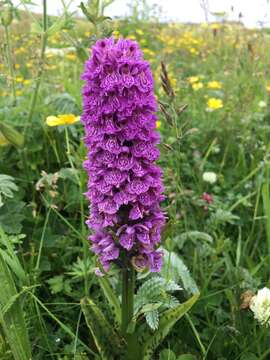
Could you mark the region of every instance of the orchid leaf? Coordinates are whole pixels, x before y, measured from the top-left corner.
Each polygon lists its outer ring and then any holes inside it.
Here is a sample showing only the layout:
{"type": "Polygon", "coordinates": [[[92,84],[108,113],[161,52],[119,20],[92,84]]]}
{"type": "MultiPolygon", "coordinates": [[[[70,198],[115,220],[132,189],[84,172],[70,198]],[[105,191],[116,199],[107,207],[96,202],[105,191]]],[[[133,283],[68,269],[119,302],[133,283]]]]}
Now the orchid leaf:
{"type": "Polygon", "coordinates": [[[121,322],[121,310],[120,303],[111,286],[108,279],[104,277],[102,277],[98,279],[102,290],[107,300],[114,315],[116,321],[119,326],[121,322]]]}
{"type": "Polygon", "coordinates": [[[116,332],[109,322],[106,319],[104,315],[96,304],[89,298],[83,298],[81,301],[81,305],[86,321],[88,327],[90,331],[102,360],[114,360],[121,357],[120,355],[122,350],[121,347],[121,338],[116,332]]]}
{"type": "Polygon", "coordinates": [[[190,299],[174,308],[167,310],[162,314],[160,316],[159,324],[158,328],[155,332],[151,331],[144,323],[138,330],[138,340],[142,347],[141,354],[141,359],[146,360],[150,360],[153,358],[152,355],[155,350],[161,343],[167,335],[176,322],[184,315],[185,315],[195,303],[199,296],[198,292],[197,294],[193,295],[190,299]]]}

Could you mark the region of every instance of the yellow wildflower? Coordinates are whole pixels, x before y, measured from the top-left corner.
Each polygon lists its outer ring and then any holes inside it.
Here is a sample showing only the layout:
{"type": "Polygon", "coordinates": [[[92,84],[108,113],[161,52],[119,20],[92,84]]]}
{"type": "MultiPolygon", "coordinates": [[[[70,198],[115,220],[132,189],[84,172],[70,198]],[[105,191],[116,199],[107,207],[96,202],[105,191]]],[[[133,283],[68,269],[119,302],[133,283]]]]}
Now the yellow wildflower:
{"type": "Polygon", "coordinates": [[[157,129],[161,127],[161,121],[156,121],[156,127],[157,129]]]}
{"type": "Polygon", "coordinates": [[[187,79],[190,84],[192,84],[198,82],[200,78],[198,77],[200,76],[192,76],[187,79]]]}
{"type": "Polygon", "coordinates": [[[265,87],[268,93],[269,92],[270,94],[270,85],[266,85],[266,87],[265,87]]]}
{"type": "Polygon", "coordinates": [[[33,66],[34,65],[30,62],[27,62],[26,65],[27,68],[32,68],[33,66]]]}
{"type": "Polygon", "coordinates": [[[15,64],[15,69],[19,69],[20,68],[20,64],[15,64]]]}
{"type": "Polygon", "coordinates": [[[136,32],[137,34],[142,36],[144,34],[142,30],[141,29],[137,29],[136,32]]]}
{"type": "Polygon", "coordinates": [[[211,29],[216,30],[220,29],[221,27],[221,25],[217,23],[213,23],[212,25],[211,23],[211,29]]]}
{"type": "Polygon", "coordinates": [[[121,34],[120,33],[118,30],[113,31],[113,34],[112,34],[115,38],[119,38],[121,34]]]}
{"type": "Polygon", "coordinates": [[[23,77],[19,76],[16,77],[16,82],[18,83],[22,83],[24,81],[23,77]]]}
{"type": "Polygon", "coordinates": [[[136,36],[132,34],[127,37],[131,40],[136,40],[136,36]]]}
{"type": "Polygon", "coordinates": [[[192,84],[192,89],[196,91],[202,88],[203,88],[203,83],[201,82],[197,82],[192,84]]]}
{"type": "Polygon", "coordinates": [[[209,98],[207,102],[207,106],[209,111],[211,111],[219,109],[223,107],[223,103],[222,99],[214,98],[209,98]]]}
{"type": "Polygon", "coordinates": [[[189,51],[191,54],[198,54],[198,50],[195,48],[190,48],[189,51]]]}
{"type": "Polygon", "coordinates": [[[155,56],[155,54],[152,50],[148,48],[144,48],[143,51],[145,55],[151,56],[155,56]]]}
{"type": "Polygon", "coordinates": [[[27,79],[23,81],[24,86],[25,85],[27,85],[31,84],[31,80],[29,79],[27,79]]]}
{"type": "Polygon", "coordinates": [[[16,94],[17,96],[21,96],[23,94],[22,90],[16,90],[16,94]]]}
{"type": "Polygon", "coordinates": [[[90,37],[91,33],[89,31],[85,31],[87,32],[84,32],[84,36],[89,37],[90,37]]]}
{"type": "Polygon", "coordinates": [[[72,53],[70,53],[66,55],[66,57],[67,59],[72,61],[76,60],[76,55],[72,53]]]}
{"type": "Polygon", "coordinates": [[[208,88],[211,89],[220,89],[222,88],[222,84],[218,81],[209,81],[207,85],[208,88]]]}
{"type": "Polygon", "coordinates": [[[80,116],[76,116],[73,114],[61,114],[57,116],[48,116],[46,119],[46,123],[47,125],[52,127],[54,126],[69,125],[77,122],[80,120],[80,116]]]}

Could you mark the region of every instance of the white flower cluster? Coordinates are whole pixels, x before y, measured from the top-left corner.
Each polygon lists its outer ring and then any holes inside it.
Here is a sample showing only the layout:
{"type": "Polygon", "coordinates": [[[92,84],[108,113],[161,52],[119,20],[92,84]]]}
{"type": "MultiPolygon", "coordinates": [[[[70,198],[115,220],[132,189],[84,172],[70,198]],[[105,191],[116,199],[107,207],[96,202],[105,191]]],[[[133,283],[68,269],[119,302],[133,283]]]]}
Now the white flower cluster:
{"type": "Polygon", "coordinates": [[[210,183],[210,184],[214,184],[217,180],[217,174],[213,172],[204,172],[202,177],[204,181],[210,183]]]}
{"type": "Polygon", "coordinates": [[[263,325],[270,326],[270,291],[267,287],[263,287],[265,288],[259,290],[257,294],[258,295],[253,296],[250,303],[250,308],[254,314],[255,319],[256,319],[263,325]]]}

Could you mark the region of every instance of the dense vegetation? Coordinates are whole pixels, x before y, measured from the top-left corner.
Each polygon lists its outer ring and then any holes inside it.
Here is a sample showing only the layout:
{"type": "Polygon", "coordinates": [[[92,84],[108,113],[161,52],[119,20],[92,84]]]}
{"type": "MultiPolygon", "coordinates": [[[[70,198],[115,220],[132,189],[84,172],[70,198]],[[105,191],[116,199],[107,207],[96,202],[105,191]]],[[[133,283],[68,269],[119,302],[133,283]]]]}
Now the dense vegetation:
{"type": "MultiPolygon", "coordinates": [[[[87,175],[81,166],[87,152],[83,143],[83,126],[75,118],[81,114],[81,71],[94,35],[98,36],[109,34],[109,26],[114,30],[114,35],[137,40],[152,68],[155,79],[155,90],[160,106],[158,126],[161,136],[161,157],[159,163],[163,170],[167,199],[162,203],[168,218],[162,242],[167,255],[162,275],[183,286],[182,290],[173,289],[174,300],[183,302],[199,289],[200,297],[188,314],[179,321],[157,350],[154,359],[190,359],[237,360],[270,359],[269,330],[256,322],[251,312],[242,305],[248,290],[255,292],[269,283],[270,245],[269,169],[270,103],[270,81],[269,66],[270,36],[267,30],[248,30],[240,24],[221,23],[196,25],[164,24],[135,12],[129,19],[113,21],[99,31],[89,22],[68,17],[43,19],[43,27],[51,29],[43,36],[41,18],[22,12],[20,18],[1,28],[0,95],[0,251],[1,286],[0,304],[6,303],[3,314],[14,308],[8,320],[18,325],[25,317],[24,330],[28,335],[18,342],[16,330],[8,339],[5,328],[0,327],[0,359],[13,359],[14,351],[12,344],[22,345],[26,350],[29,336],[34,359],[98,359],[97,350],[87,328],[79,300],[87,294],[111,317],[110,311],[95,274],[96,258],[89,250],[88,233],[85,223],[88,213],[88,204],[83,194],[86,190],[87,175]],[[70,113],[69,121],[61,119],[52,124],[45,118],[70,113]],[[13,286],[8,294],[3,271],[13,286]]],[[[119,290],[117,269],[112,269],[108,277],[114,289],[119,290]]],[[[169,301],[160,286],[150,302],[169,301]]],[[[151,278],[150,274],[139,273],[138,284],[151,278]]],[[[158,326],[153,318],[147,321],[152,328],[158,326]]]]}

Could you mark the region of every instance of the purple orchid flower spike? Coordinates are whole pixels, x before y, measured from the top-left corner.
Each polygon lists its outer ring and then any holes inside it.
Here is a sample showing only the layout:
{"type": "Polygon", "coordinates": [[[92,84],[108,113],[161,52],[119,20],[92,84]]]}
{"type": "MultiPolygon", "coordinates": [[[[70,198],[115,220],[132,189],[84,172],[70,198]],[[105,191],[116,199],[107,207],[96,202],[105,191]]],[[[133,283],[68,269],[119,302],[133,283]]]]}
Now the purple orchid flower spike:
{"type": "Polygon", "coordinates": [[[162,170],[154,163],[159,157],[159,151],[157,147],[159,140],[159,135],[156,129],[156,119],[157,103],[154,96],[153,87],[153,80],[149,63],[143,59],[143,55],[136,42],[122,39],[116,41],[111,38],[97,41],[92,50],[92,57],[86,61],[82,78],[85,82],[83,90],[83,112],[81,119],[85,128],[85,143],[88,149],[88,157],[84,164],[85,168],[89,175],[88,190],[86,195],[90,202],[90,216],[87,223],[94,233],[90,238],[92,251],[98,255],[103,271],[107,272],[112,262],[120,264],[123,258],[129,260],[138,271],[147,268],[152,272],[159,272],[162,264],[162,251],[158,250],[161,232],[165,219],[159,203],[163,200],[162,170]]]}

